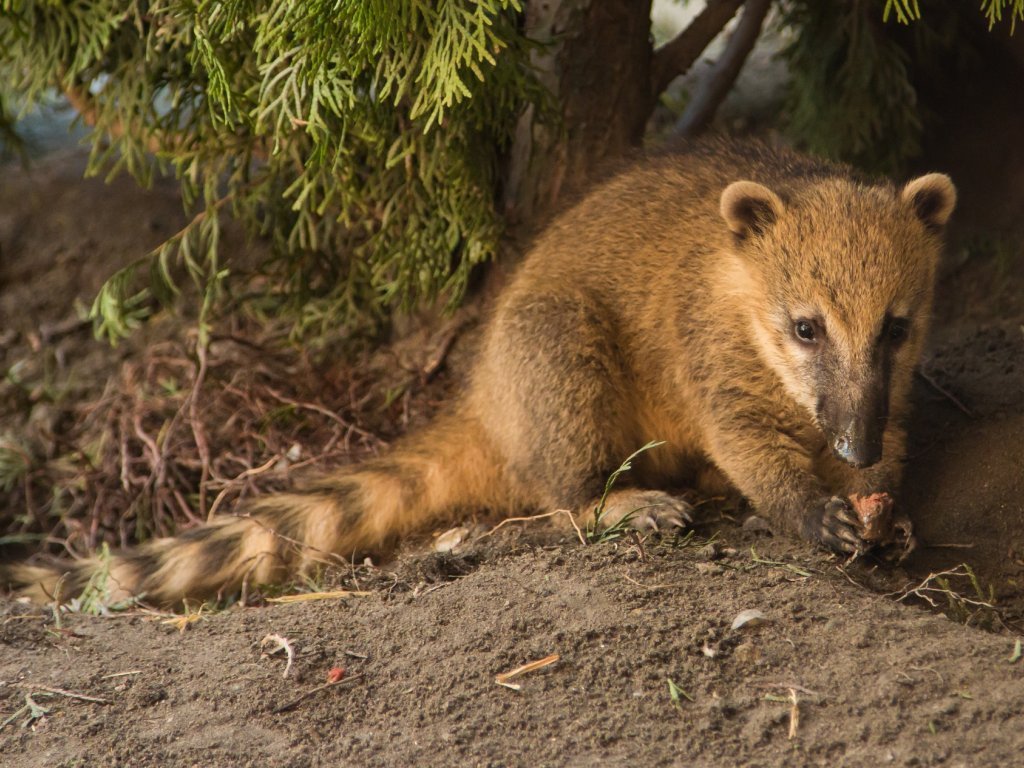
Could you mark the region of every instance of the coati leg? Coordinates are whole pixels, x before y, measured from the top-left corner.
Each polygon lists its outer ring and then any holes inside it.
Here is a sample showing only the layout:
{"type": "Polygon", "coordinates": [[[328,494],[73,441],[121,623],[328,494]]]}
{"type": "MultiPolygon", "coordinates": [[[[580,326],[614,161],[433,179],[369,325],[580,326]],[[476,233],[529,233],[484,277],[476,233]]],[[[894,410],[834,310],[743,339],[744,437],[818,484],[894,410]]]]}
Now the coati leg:
{"type": "Polygon", "coordinates": [[[450,416],[402,443],[386,456],[328,474],[303,490],[272,495],[248,505],[244,515],[219,517],[206,525],[173,537],[153,540],[133,549],[115,553],[106,564],[94,560],[77,563],[71,569],[16,565],[0,568],[0,579],[39,601],[52,600],[57,587],[65,599],[79,594],[96,572],[106,571],[110,602],[141,595],[149,602],[165,605],[237,593],[241,587],[280,582],[328,562],[346,561],[356,553],[385,551],[398,537],[451,517],[464,508],[507,507],[512,503],[495,454],[477,420],[467,416],[450,416]]]}
{"type": "Polygon", "coordinates": [[[854,553],[865,546],[856,531],[858,523],[851,505],[845,497],[836,495],[815,472],[815,458],[808,446],[780,426],[780,415],[764,411],[764,400],[730,391],[727,395],[729,402],[715,402],[707,409],[710,414],[729,414],[729,418],[713,422],[708,429],[713,460],[760,513],[784,529],[839,552],[854,553]]]}
{"type": "MultiPolygon", "coordinates": [[[[632,384],[614,340],[619,338],[608,312],[585,296],[564,291],[553,296],[535,293],[513,297],[500,308],[501,320],[493,324],[476,382],[477,408],[489,408],[492,439],[504,452],[511,480],[537,506],[548,509],[568,509],[576,513],[581,524],[591,523],[607,478],[629,455],[652,437],[640,434],[628,394],[632,384]]],[[[642,528],[669,528],[689,522],[689,506],[681,500],[659,491],[619,488],[608,495],[601,521],[606,527],[633,513],[632,525],[642,528]]]]}

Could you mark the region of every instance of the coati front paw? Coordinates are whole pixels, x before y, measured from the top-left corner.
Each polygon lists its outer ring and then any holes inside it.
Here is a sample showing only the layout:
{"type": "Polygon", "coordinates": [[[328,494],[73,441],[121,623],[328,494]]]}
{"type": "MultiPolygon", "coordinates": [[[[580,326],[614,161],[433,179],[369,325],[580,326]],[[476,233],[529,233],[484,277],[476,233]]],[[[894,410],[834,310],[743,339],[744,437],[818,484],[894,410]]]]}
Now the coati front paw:
{"type": "Polygon", "coordinates": [[[858,533],[859,523],[856,513],[848,500],[837,496],[833,497],[810,511],[804,518],[801,531],[805,539],[821,544],[835,552],[851,554],[865,551],[869,547],[858,533]]]}
{"type": "MultiPolygon", "coordinates": [[[[612,527],[630,515],[628,523],[632,528],[642,531],[662,531],[685,527],[693,522],[691,505],[682,499],[660,491],[648,490],[623,490],[613,492],[607,497],[603,511],[598,522],[601,528],[612,527]]],[[[593,507],[596,512],[596,503],[593,507]]]]}

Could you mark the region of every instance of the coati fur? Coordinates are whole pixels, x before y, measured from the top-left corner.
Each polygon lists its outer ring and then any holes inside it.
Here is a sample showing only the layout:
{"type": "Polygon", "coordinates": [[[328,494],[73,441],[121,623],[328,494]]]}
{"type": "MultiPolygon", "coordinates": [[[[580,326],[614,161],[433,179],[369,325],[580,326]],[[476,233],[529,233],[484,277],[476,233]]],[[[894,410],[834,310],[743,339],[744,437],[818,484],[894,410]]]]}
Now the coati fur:
{"type": "MultiPolygon", "coordinates": [[[[848,496],[897,489],[905,456],[905,425],[912,374],[926,336],[944,227],[956,203],[950,178],[932,172],[901,186],[865,181],[845,167],[759,143],[703,141],[637,163],[610,178],[555,220],[537,239],[493,309],[467,391],[433,426],[400,442],[389,454],[311,481],[300,490],[272,495],[199,528],[115,554],[107,564],[113,600],[136,594],[162,605],[234,592],[242,587],[282,581],[332,557],[384,551],[403,535],[482,508],[507,514],[568,508],[582,518],[592,513],[607,477],[625,457],[652,439],[665,444],[638,457],[627,488],[611,493],[602,522],[610,524],[633,512],[637,527],[685,525],[689,509],[667,489],[727,484],[777,527],[844,554],[862,549],[848,496]]],[[[60,570],[20,564],[7,568],[7,582],[40,599],[52,599],[60,570]]],[[[71,564],[61,591],[69,597],[86,583],[96,563],[71,564]]]]}

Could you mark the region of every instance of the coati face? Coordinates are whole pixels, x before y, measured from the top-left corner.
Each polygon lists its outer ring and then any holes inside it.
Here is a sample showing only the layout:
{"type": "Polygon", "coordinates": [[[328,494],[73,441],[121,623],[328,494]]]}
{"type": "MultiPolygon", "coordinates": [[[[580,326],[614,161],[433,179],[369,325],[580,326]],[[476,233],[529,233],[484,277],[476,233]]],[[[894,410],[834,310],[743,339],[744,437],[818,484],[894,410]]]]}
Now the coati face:
{"type": "Polygon", "coordinates": [[[748,308],[753,337],[761,357],[774,369],[790,395],[808,410],[822,430],[834,455],[854,467],[867,467],[881,460],[884,430],[891,417],[901,415],[926,334],[941,243],[941,231],[955,206],[956,192],[947,175],[931,174],[913,180],[899,190],[889,186],[867,186],[842,178],[816,180],[786,194],[748,180],[730,184],[721,195],[721,213],[734,237],[734,257],[749,299],[748,308]]]}

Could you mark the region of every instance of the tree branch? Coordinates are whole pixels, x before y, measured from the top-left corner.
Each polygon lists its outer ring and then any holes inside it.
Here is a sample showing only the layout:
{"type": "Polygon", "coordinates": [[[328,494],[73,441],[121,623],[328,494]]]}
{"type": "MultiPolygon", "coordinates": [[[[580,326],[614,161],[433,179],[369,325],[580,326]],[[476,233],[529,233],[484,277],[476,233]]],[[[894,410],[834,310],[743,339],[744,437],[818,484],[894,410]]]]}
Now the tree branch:
{"type": "MultiPolygon", "coordinates": [[[[87,90],[81,87],[73,85],[67,85],[63,87],[65,97],[69,104],[78,114],[84,124],[90,128],[96,128],[99,123],[99,114],[93,97],[89,95],[87,90]]],[[[164,147],[164,143],[156,134],[150,133],[144,143],[146,150],[151,154],[158,154],[164,147]]],[[[104,127],[109,136],[114,139],[122,138],[127,132],[121,121],[117,120],[104,127]]]]}
{"type": "Polygon", "coordinates": [[[706,6],[691,22],[684,30],[654,53],[651,71],[651,96],[653,101],[664,91],[674,78],[686,72],[710,43],[733,17],[744,0],[709,0],[706,6]]]}
{"type": "Polygon", "coordinates": [[[538,44],[531,49],[530,65],[539,82],[550,92],[552,109],[529,106],[520,117],[508,156],[501,202],[506,221],[532,227],[550,215],[564,187],[581,190],[606,158],[618,156],[641,143],[644,128],[655,103],[645,86],[651,82],[650,0],[527,0],[525,36],[538,44]]]}
{"type": "Polygon", "coordinates": [[[763,22],[771,5],[771,0],[746,0],[743,13],[721,56],[698,86],[695,93],[675,125],[675,131],[678,135],[692,137],[703,131],[714,117],[715,113],[735,82],[760,33],[763,22]]]}

